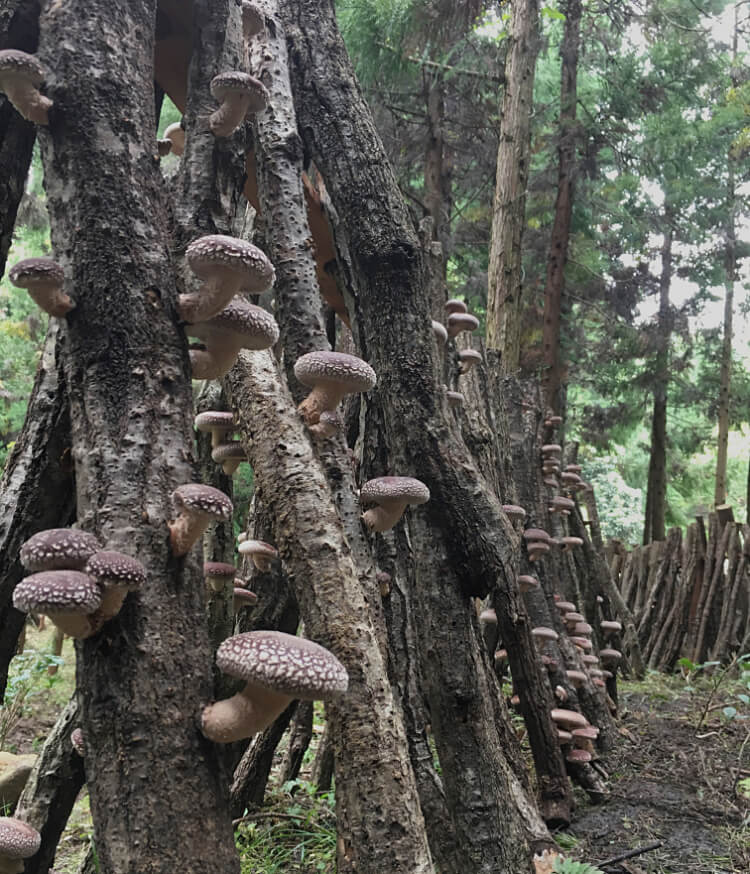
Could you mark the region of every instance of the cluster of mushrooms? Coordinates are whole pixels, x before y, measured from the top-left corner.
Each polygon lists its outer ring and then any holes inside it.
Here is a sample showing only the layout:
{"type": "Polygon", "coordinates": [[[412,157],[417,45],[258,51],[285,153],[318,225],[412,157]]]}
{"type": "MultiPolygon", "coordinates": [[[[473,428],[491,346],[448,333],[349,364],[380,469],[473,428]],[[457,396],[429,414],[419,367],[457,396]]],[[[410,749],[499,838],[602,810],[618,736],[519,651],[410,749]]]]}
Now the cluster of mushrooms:
{"type": "MultiPolygon", "coordinates": [[[[468,312],[466,304],[458,299],[450,299],[445,303],[446,325],[436,320],[432,320],[432,330],[439,347],[444,346],[449,340],[454,338],[463,332],[471,333],[479,327],[479,320],[473,315],[468,312]]],[[[481,353],[471,348],[458,350],[459,370],[460,375],[468,373],[474,366],[482,360],[481,353]]],[[[464,399],[460,392],[451,390],[444,386],[449,408],[456,408],[462,406],[464,399]]]]}

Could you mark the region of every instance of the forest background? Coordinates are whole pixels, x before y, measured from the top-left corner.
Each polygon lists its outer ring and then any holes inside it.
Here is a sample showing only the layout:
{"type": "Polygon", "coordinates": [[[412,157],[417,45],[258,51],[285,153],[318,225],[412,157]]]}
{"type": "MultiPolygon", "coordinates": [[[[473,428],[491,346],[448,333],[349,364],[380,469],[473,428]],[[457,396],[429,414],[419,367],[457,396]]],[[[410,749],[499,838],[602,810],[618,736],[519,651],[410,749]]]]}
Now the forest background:
{"type": "MultiPolygon", "coordinates": [[[[580,440],[580,457],[596,490],[605,535],[634,543],[642,540],[652,446],[653,397],[666,377],[667,431],[664,460],[667,482],[666,525],[682,525],[714,504],[723,343],[727,332],[726,292],[733,291],[733,326],[726,496],[739,520],[747,515],[750,402],[750,303],[747,292],[750,83],[745,59],[748,4],[722,0],[613,3],[597,0],[581,4],[575,111],[564,130],[561,126],[560,54],[569,2],[542,8],[542,41],[536,71],[523,267],[524,303],[521,368],[526,374],[542,371],[542,331],[547,255],[557,196],[558,149],[564,136],[573,148],[574,199],[563,303],[562,358],[567,393],[568,439],[580,440]]],[[[349,47],[396,172],[417,220],[432,214],[445,255],[449,296],[463,297],[482,322],[487,304],[487,275],[499,125],[497,95],[503,72],[507,16],[501,7],[419,0],[340,0],[337,9],[349,47]]],[[[22,424],[48,319],[25,294],[4,279],[0,285],[0,466],[4,463],[22,424]]],[[[9,262],[50,252],[49,227],[37,153],[19,215],[9,262]]],[[[161,114],[160,132],[180,116],[168,99],[161,114]]],[[[239,499],[250,497],[250,468],[238,484],[239,499]]]]}

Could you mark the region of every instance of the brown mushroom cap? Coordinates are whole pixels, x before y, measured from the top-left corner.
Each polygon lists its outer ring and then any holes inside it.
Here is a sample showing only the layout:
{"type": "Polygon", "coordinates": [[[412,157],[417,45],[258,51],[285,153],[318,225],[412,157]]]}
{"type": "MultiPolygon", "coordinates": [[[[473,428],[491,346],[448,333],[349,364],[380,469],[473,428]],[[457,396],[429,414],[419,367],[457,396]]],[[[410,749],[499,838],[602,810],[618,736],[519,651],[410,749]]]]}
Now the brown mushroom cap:
{"type": "Polygon", "coordinates": [[[564,621],[568,624],[575,626],[575,624],[584,621],[584,616],[577,612],[571,611],[565,613],[563,617],[564,621]]]}
{"type": "Polygon", "coordinates": [[[449,407],[453,409],[461,406],[464,401],[464,397],[462,393],[449,390],[446,391],[446,396],[449,407]]]}
{"type": "Polygon", "coordinates": [[[360,501],[375,503],[378,507],[366,511],[362,517],[367,527],[379,532],[391,529],[401,517],[407,505],[420,505],[431,499],[429,489],[420,480],[410,477],[395,477],[387,476],[373,479],[364,483],[360,491],[360,501]]]}
{"type": "Polygon", "coordinates": [[[81,728],[77,727],[71,732],[70,737],[71,744],[78,755],[84,758],[85,754],[85,742],[83,733],[81,728]]]}
{"type": "Polygon", "coordinates": [[[43,530],[35,534],[24,543],[20,551],[20,560],[25,569],[33,572],[69,569],[74,570],[82,570],[91,556],[102,548],[95,535],[77,529],[67,528],[43,530]]]}
{"type": "Polygon", "coordinates": [[[184,153],[185,141],[185,131],[180,122],[176,122],[167,126],[164,132],[164,138],[170,142],[171,146],[171,150],[175,155],[180,156],[184,153]]]}
{"type": "Polygon", "coordinates": [[[527,514],[524,508],[517,505],[505,504],[501,508],[511,521],[518,519],[525,519],[527,514]]]}
{"type": "Polygon", "coordinates": [[[142,587],[147,579],[147,570],[139,561],[119,552],[113,551],[100,551],[93,554],[88,561],[84,571],[101,586],[106,587],[112,586],[132,590],[136,590],[142,587]]]}
{"type": "Polygon", "coordinates": [[[245,538],[239,545],[238,550],[240,554],[249,556],[256,568],[262,571],[266,571],[270,570],[272,560],[278,558],[278,551],[273,545],[263,541],[245,538]]]}
{"type": "Polygon", "coordinates": [[[463,349],[459,351],[458,356],[460,363],[460,372],[463,374],[467,373],[472,367],[482,361],[482,357],[480,353],[473,349],[463,349]]]}
{"type": "Polygon", "coordinates": [[[191,242],[186,251],[186,255],[189,266],[196,276],[204,279],[212,277],[217,270],[236,274],[240,277],[242,289],[254,294],[262,293],[272,286],[275,278],[275,271],[273,265],[263,251],[245,240],[225,235],[216,234],[203,236],[191,242]]]}
{"type": "Polygon", "coordinates": [[[522,536],[524,540],[529,541],[541,542],[548,543],[551,539],[549,533],[541,529],[535,528],[529,528],[524,531],[522,536]]]}
{"type": "Polygon", "coordinates": [[[609,648],[604,648],[599,651],[599,655],[603,664],[608,665],[617,665],[622,658],[622,652],[609,648]]]}
{"type": "Polygon", "coordinates": [[[243,122],[247,115],[260,112],[268,105],[269,97],[268,92],[262,82],[241,71],[231,71],[219,74],[212,79],[210,87],[211,94],[216,100],[221,101],[221,106],[210,116],[209,126],[216,137],[229,137],[243,122]]]}
{"type": "Polygon", "coordinates": [[[71,299],[63,290],[64,272],[61,266],[51,258],[28,258],[16,263],[9,272],[9,279],[14,286],[26,289],[31,297],[38,306],[50,315],[56,317],[63,317],[75,307],[75,303],[71,299]]]}
{"type": "Polygon", "coordinates": [[[11,817],[0,817],[0,859],[10,860],[25,859],[30,857],[37,853],[41,844],[41,836],[38,831],[27,823],[11,817]]]}
{"type": "Polygon", "coordinates": [[[575,729],[571,732],[574,740],[585,741],[593,741],[597,739],[599,734],[599,729],[594,726],[589,725],[584,727],[575,729]]]}
{"type": "Polygon", "coordinates": [[[235,586],[233,590],[233,605],[235,612],[239,609],[257,604],[258,600],[258,596],[250,590],[242,587],[235,586]]]}
{"type": "Polygon", "coordinates": [[[346,692],[348,685],[348,674],[344,667],[332,653],[313,641],[276,631],[255,631],[236,635],[223,642],[217,650],[216,663],[221,671],[244,680],[262,688],[303,700],[326,700],[346,692]]]}
{"type": "Polygon", "coordinates": [[[566,760],[571,763],[578,764],[582,764],[590,762],[592,758],[591,754],[586,750],[578,748],[573,748],[566,754],[566,760]]]}
{"type": "Polygon", "coordinates": [[[233,565],[222,562],[205,562],[203,566],[204,577],[214,591],[221,591],[227,582],[234,581],[237,568],[233,565]]]}
{"type": "Polygon", "coordinates": [[[519,575],[517,579],[520,591],[523,592],[538,588],[539,586],[539,581],[533,575],[519,575]]]}
{"type": "Polygon", "coordinates": [[[445,311],[447,315],[458,313],[467,313],[467,306],[463,301],[456,299],[449,299],[444,306],[445,311]]]}
{"type": "Polygon", "coordinates": [[[205,411],[196,415],[194,422],[194,426],[197,430],[210,433],[217,436],[236,430],[237,426],[233,414],[225,411],[205,411]]]}
{"type": "Polygon", "coordinates": [[[479,615],[479,619],[480,623],[488,625],[497,625],[498,620],[495,609],[491,608],[485,608],[479,615]]]}
{"type": "Polygon", "coordinates": [[[622,631],[622,626],[620,622],[613,620],[602,620],[600,623],[600,627],[607,637],[611,635],[622,631]]]}
{"type": "Polygon", "coordinates": [[[91,614],[97,610],[101,601],[101,592],[96,582],[86,574],[76,570],[57,570],[36,573],[26,577],[17,584],[13,593],[13,604],[18,609],[27,612],[39,612],[50,616],[59,613],[70,613],[91,614]]]}
{"type": "Polygon", "coordinates": [[[599,658],[592,654],[585,654],[581,656],[581,661],[586,665],[597,665],[599,662],[599,658]]]}
{"type": "Polygon", "coordinates": [[[543,641],[557,641],[559,636],[553,629],[543,626],[539,626],[532,629],[531,633],[534,638],[543,641]]]}
{"type": "Polygon", "coordinates": [[[582,636],[590,635],[593,631],[592,626],[585,622],[576,622],[573,630],[574,634],[582,636]]]}
{"type": "Polygon", "coordinates": [[[369,364],[358,357],[344,353],[325,351],[318,351],[305,354],[295,361],[294,370],[296,378],[304,385],[310,387],[330,384],[343,389],[345,394],[368,391],[376,384],[376,376],[369,364]]]}
{"type": "Polygon", "coordinates": [[[435,320],[431,321],[432,330],[439,345],[446,343],[448,338],[448,332],[446,328],[442,323],[435,320]]]}
{"type": "Polygon", "coordinates": [[[50,99],[41,95],[38,90],[45,77],[45,69],[36,57],[16,49],[0,50],[0,92],[5,93],[9,101],[24,118],[37,124],[48,125],[48,111],[53,104],[50,99]]]}
{"type": "Polygon", "coordinates": [[[566,670],[567,677],[574,687],[575,686],[577,688],[585,683],[587,679],[586,675],[584,672],[576,670],[566,670]]]}
{"type": "Polygon", "coordinates": [[[565,709],[556,708],[551,710],[551,717],[556,724],[566,729],[582,728],[588,725],[588,722],[584,716],[578,712],[565,709]]]}
{"type": "Polygon", "coordinates": [[[555,606],[563,615],[571,612],[575,612],[576,606],[574,603],[567,601],[560,600],[555,602],[555,606]]]}
{"type": "Polygon", "coordinates": [[[582,650],[587,651],[592,649],[592,642],[588,639],[584,637],[578,636],[571,636],[570,641],[577,647],[582,650]]]}
{"type": "Polygon", "coordinates": [[[454,337],[461,332],[472,332],[479,327],[479,320],[474,316],[465,312],[453,312],[448,315],[447,322],[447,332],[449,337],[454,337]]]}
{"type": "Polygon", "coordinates": [[[234,441],[221,444],[213,448],[211,455],[213,462],[221,463],[229,459],[233,459],[246,460],[247,456],[242,445],[239,441],[234,441]]]}
{"type": "Polygon", "coordinates": [[[233,508],[231,500],[220,490],[201,484],[193,483],[178,487],[171,495],[172,502],[179,516],[169,524],[171,548],[175,556],[185,555],[204,532],[212,520],[225,521],[231,519],[233,508]]]}

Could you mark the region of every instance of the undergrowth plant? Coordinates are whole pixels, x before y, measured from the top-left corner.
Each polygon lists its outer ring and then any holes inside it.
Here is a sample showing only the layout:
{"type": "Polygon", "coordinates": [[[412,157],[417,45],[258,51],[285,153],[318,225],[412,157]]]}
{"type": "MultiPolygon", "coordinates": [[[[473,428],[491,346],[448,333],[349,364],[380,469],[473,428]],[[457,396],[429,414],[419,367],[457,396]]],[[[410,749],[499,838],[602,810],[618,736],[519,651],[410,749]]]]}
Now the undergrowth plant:
{"type": "Polygon", "coordinates": [[[36,695],[51,688],[60,680],[59,674],[49,674],[48,667],[61,665],[65,662],[62,657],[49,653],[28,650],[13,659],[10,665],[6,690],[0,713],[0,750],[4,749],[8,738],[19,721],[27,711],[31,699],[36,695]]]}

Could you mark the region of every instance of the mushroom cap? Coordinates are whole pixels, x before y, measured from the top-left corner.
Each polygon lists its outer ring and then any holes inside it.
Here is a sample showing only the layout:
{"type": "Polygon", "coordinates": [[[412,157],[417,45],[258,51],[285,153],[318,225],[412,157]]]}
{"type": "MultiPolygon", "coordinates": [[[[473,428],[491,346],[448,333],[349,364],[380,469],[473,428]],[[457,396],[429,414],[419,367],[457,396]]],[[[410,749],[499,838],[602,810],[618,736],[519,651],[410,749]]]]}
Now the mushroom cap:
{"type": "Polygon", "coordinates": [[[313,641],[276,631],[255,631],[236,635],[225,640],[217,649],[216,662],[221,671],[263,688],[304,700],[324,700],[338,695],[346,691],[348,686],[348,674],[344,667],[332,653],[313,641]]]}
{"type": "Polygon", "coordinates": [[[252,293],[260,293],[271,287],[275,278],[275,271],[273,265],[263,251],[247,241],[226,235],[215,234],[197,238],[187,247],[186,256],[191,269],[199,278],[207,278],[216,269],[228,270],[243,277],[243,288],[252,293]]]}
{"type": "Polygon", "coordinates": [[[145,567],[137,560],[119,552],[113,551],[100,551],[91,556],[86,565],[85,572],[101,586],[110,586],[136,590],[142,587],[147,579],[147,572],[145,567]]]}
{"type": "Polygon", "coordinates": [[[360,491],[360,500],[382,504],[390,501],[401,502],[418,505],[427,502],[430,498],[430,492],[426,485],[417,479],[410,477],[385,476],[373,479],[364,483],[360,491]]]}
{"type": "Polygon", "coordinates": [[[597,739],[599,734],[599,729],[591,725],[574,729],[571,733],[574,738],[578,738],[584,740],[590,740],[592,741],[597,739]]]}
{"type": "Polygon", "coordinates": [[[20,560],[25,569],[34,572],[68,569],[81,570],[92,555],[101,549],[101,545],[94,535],[77,529],[67,528],[58,528],[41,531],[35,534],[24,543],[20,551],[20,560]]]}
{"type": "Polygon", "coordinates": [[[477,363],[482,361],[482,355],[476,350],[468,348],[459,351],[458,355],[460,362],[470,362],[477,363]]]}
{"type": "Polygon", "coordinates": [[[204,577],[227,578],[234,579],[237,570],[235,566],[224,562],[205,562],[203,566],[204,577]]]}
{"type": "Polygon", "coordinates": [[[0,817],[0,858],[11,859],[23,859],[31,857],[39,850],[41,843],[41,836],[38,831],[24,821],[10,817],[0,817]]]}
{"type": "Polygon", "coordinates": [[[573,748],[567,753],[566,758],[567,761],[572,763],[579,764],[587,763],[592,760],[592,756],[588,751],[578,748],[573,748]]]}
{"type": "Polygon", "coordinates": [[[218,411],[205,411],[196,415],[194,422],[194,427],[198,430],[204,432],[215,430],[224,430],[228,431],[235,430],[237,426],[232,412],[218,411]]]}
{"type": "Polygon", "coordinates": [[[246,73],[239,71],[228,71],[217,75],[210,82],[210,92],[213,98],[221,102],[230,94],[237,94],[249,97],[248,112],[255,113],[262,111],[268,105],[269,99],[268,91],[261,81],[246,73]]]}
{"type": "Polygon", "coordinates": [[[562,424],[563,420],[561,416],[557,415],[549,415],[545,421],[545,424],[549,426],[554,426],[562,424]]]}
{"type": "Polygon", "coordinates": [[[509,504],[504,504],[501,509],[510,519],[521,519],[525,518],[527,514],[524,508],[517,505],[509,504]]]}
{"type": "Polygon", "coordinates": [[[584,636],[589,635],[594,631],[591,625],[585,622],[576,622],[573,630],[574,634],[584,636]]]}
{"type": "Polygon", "coordinates": [[[45,70],[42,64],[35,56],[19,50],[12,49],[0,50],[0,77],[4,74],[14,74],[24,77],[36,87],[40,86],[45,78],[45,70]]]}
{"type": "Polygon", "coordinates": [[[8,275],[11,282],[14,286],[25,289],[32,285],[44,282],[49,284],[62,285],[64,278],[64,270],[54,259],[42,257],[37,258],[28,258],[18,262],[11,268],[8,275]]]}
{"type": "Polygon", "coordinates": [[[608,632],[618,632],[622,631],[622,626],[619,621],[611,620],[602,620],[600,623],[600,627],[603,631],[608,632]]]}
{"type": "Polygon", "coordinates": [[[237,459],[246,460],[247,458],[245,451],[242,445],[239,441],[232,441],[215,447],[212,451],[211,456],[214,462],[220,463],[228,459],[237,459]]]}
{"type": "Polygon", "coordinates": [[[557,444],[544,444],[541,449],[543,454],[548,455],[559,455],[562,453],[562,449],[561,445],[557,444]]]}
{"type": "Polygon", "coordinates": [[[530,554],[535,554],[538,556],[544,555],[550,551],[550,547],[549,542],[539,541],[533,541],[528,544],[528,550],[530,554]]]}
{"type": "Polygon", "coordinates": [[[549,533],[541,529],[535,528],[529,528],[524,531],[522,536],[524,540],[531,541],[548,543],[551,539],[549,533]]]}
{"type": "Polygon", "coordinates": [[[278,555],[278,551],[273,545],[263,541],[250,539],[246,539],[239,543],[238,552],[243,555],[258,555],[265,556],[269,558],[276,558],[278,555]]]}
{"type": "Polygon", "coordinates": [[[565,471],[579,474],[582,472],[583,468],[580,464],[571,463],[566,465],[565,471]]]}
{"type": "Polygon", "coordinates": [[[555,602],[555,606],[562,614],[566,614],[571,612],[575,612],[576,606],[574,603],[567,601],[560,600],[555,602]]]}
{"type": "Polygon", "coordinates": [[[582,650],[586,651],[592,649],[592,642],[587,638],[579,636],[571,636],[570,641],[577,647],[582,650]]]}
{"type": "Polygon", "coordinates": [[[467,313],[467,306],[463,301],[456,299],[449,299],[444,306],[446,314],[448,315],[456,313],[467,313]]]}
{"type": "Polygon", "coordinates": [[[557,725],[567,729],[583,728],[589,724],[584,716],[578,712],[565,709],[556,708],[551,710],[551,716],[553,720],[557,725]]]}
{"type": "Polygon", "coordinates": [[[523,574],[517,577],[518,586],[521,591],[526,591],[540,587],[539,586],[539,582],[535,576],[523,574]]]}
{"type": "Polygon", "coordinates": [[[85,755],[85,743],[83,731],[79,726],[78,728],[73,729],[70,735],[71,744],[76,752],[82,757],[85,755]]]}
{"type": "Polygon", "coordinates": [[[454,312],[449,314],[447,319],[449,332],[457,333],[460,331],[475,331],[479,326],[479,320],[473,315],[466,312],[454,312]]]}
{"type": "Polygon", "coordinates": [[[261,307],[249,303],[242,297],[237,294],[220,313],[204,322],[186,325],[185,330],[188,335],[197,337],[207,343],[211,338],[215,342],[218,335],[231,335],[239,341],[242,348],[254,350],[266,349],[274,345],[279,337],[279,327],[272,315],[261,307]]]}
{"type": "Polygon", "coordinates": [[[237,587],[235,586],[233,590],[233,597],[236,605],[245,606],[252,606],[258,602],[258,596],[250,590],[242,587],[237,587]]]}
{"type": "Polygon", "coordinates": [[[584,616],[577,612],[572,611],[564,613],[563,620],[567,623],[575,624],[584,621],[584,616]]]}
{"type": "Polygon", "coordinates": [[[585,673],[581,671],[575,670],[566,670],[567,677],[575,687],[581,684],[586,682],[587,678],[585,673]]]}
{"type": "Polygon", "coordinates": [[[72,613],[91,614],[97,610],[101,602],[101,590],[95,581],[85,573],[73,570],[57,570],[36,573],[26,577],[18,583],[13,593],[13,605],[18,609],[27,612],[40,612],[50,615],[56,613],[72,613]]]}
{"type": "Polygon", "coordinates": [[[573,737],[572,733],[566,731],[558,728],[558,740],[561,745],[572,742],[573,737]]]}
{"type": "Polygon", "coordinates": [[[618,664],[622,658],[622,654],[620,651],[610,648],[603,648],[598,652],[603,664],[618,664]]]}
{"type": "Polygon", "coordinates": [[[358,357],[344,353],[325,351],[317,351],[303,355],[295,362],[294,371],[296,378],[304,385],[311,387],[321,384],[333,384],[340,388],[345,388],[347,393],[363,392],[372,389],[376,383],[376,374],[370,365],[358,357]]]}
{"type": "Polygon", "coordinates": [[[449,407],[454,408],[459,406],[463,404],[464,398],[463,393],[447,390],[446,395],[449,407]]]}
{"type": "Polygon", "coordinates": [[[550,501],[551,505],[556,508],[568,509],[572,510],[575,506],[575,502],[571,499],[563,496],[555,496],[550,501]]]}
{"type": "Polygon", "coordinates": [[[491,608],[486,608],[480,613],[479,618],[480,623],[493,625],[497,625],[498,621],[497,616],[495,609],[491,608]]]}
{"type": "Polygon", "coordinates": [[[535,638],[546,641],[557,641],[559,636],[553,629],[543,626],[532,628],[531,634],[535,638]]]}
{"type": "Polygon", "coordinates": [[[198,513],[225,521],[231,518],[233,507],[231,500],[221,491],[212,487],[196,483],[190,483],[179,487],[172,493],[171,497],[173,504],[178,511],[186,510],[193,513],[198,513]]]}
{"type": "Polygon", "coordinates": [[[592,654],[583,654],[581,658],[582,663],[586,665],[597,665],[599,662],[599,658],[592,654]]]}
{"type": "Polygon", "coordinates": [[[431,324],[433,332],[437,340],[442,343],[446,343],[448,338],[448,333],[446,327],[442,323],[432,319],[431,324]]]}

